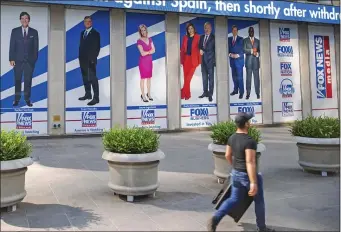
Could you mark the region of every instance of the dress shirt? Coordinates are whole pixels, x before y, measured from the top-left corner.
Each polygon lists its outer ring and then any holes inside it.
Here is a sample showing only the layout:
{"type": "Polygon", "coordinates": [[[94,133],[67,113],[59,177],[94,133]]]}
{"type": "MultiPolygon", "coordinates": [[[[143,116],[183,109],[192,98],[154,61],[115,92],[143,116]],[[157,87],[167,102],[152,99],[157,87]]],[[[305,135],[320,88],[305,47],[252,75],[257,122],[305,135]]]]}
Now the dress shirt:
{"type": "Polygon", "coordinates": [[[22,28],[22,34],[24,37],[24,33],[26,30],[26,37],[28,34],[28,27],[24,28],[23,26],[22,28]]]}
{"type": "Polygon", "coordinates": [[[187,45],[187,50],[186,54],[189,55],[191,55],[192,45],[193,40],[194,36],[192,37],[189,36],[188,38],[187,45]]]}
{"type": "Polygon", "coordinates": [[[83,35],[84,38],[85,34],[87,37],[92,29],[92,27],[91,27],[87,29],[86,29],[83,35]]]}
{"type": "MultiPolygon", "coordinates": [[[[250,42],[253,40],[254,43],[254,37],[248,37],[250,38],[250,42]]],[[[257,54],[256,57],[259,57],[259,54],[257,50],[257,54]]],[[[253,54],[253,47],[251,50],[251,54],[253,54]]]]}

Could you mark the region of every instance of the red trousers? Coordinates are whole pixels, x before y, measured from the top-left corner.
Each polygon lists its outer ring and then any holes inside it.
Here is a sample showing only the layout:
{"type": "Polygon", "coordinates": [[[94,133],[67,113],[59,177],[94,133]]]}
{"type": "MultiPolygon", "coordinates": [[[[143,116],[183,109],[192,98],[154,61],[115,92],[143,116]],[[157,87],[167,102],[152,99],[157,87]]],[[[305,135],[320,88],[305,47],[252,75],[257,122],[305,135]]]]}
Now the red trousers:
{"type": "Polygon", "coordinates": [[[184,82],[183,87],[181,90],[181,99],[183,99],[187,100],[191,98],[190,85],[192,78],[197,67],[192,64],[192,61],[191,56],[187,55],[186,55],[184,59],[183,69],[184,77],[184,82]]]}

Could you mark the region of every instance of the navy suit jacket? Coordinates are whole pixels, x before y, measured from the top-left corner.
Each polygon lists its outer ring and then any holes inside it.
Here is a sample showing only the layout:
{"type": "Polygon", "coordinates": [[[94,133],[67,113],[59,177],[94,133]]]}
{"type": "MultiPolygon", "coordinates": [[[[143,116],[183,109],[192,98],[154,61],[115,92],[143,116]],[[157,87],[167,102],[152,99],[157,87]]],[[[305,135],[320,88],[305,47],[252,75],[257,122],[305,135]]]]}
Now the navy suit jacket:
{"type": "Polygon", "coordinates": [[[86,38],[84,38],[84,34],[85,30],[83,30],[80,34],[79,55],[79,61],[84,64],[89,65],[89,63],[92,63],[97,64],[97,58],[100,52],[101,47],[100,46],[100,35],[98,31],[93,28],[92,28],[86,38]]]}
{"type": "Polygon", "coordinates": [[[234,59],[236,58],[229,57],[231,67],[243,67],[244,65],[244,58],[243,41],[243,37],[237,36],[236,41],[234,45],[232,44],[233,38],[233,36],[228,38],[228,48],[229,48],[228,52],[234,54],[239,54],[239,58],[234,59]]]}
{"type": "Polygon", "coordinates": [[[205,48],[204,49],[203,43],[205,38],[205,34],[200,36],[199,44],[199,48],[204,51],[204,53],[202,57],[202,63],[204,63],[204,61],[208,68],[211,68],[215,66],[215,38],[214,34],[211,33],[207,41],[206,42],[205,48]]]}
{"type": "MultiPolygon", "coordinates": [[[[10,40],[9,59],[9,61],[22,62],[23,62],[25,58],[24,55],[24,51],[25,47],[23,34],[22,30],[22,26],[12,29],[10,40]]],[[[39,39],[37,30],[34,29],[30,27],[28,28],[27,37],[27,42],[26,46],[28,54],[28,56],[27,61],[32,65],[34,65],[38,58],[39,44],[39,39]]]]}

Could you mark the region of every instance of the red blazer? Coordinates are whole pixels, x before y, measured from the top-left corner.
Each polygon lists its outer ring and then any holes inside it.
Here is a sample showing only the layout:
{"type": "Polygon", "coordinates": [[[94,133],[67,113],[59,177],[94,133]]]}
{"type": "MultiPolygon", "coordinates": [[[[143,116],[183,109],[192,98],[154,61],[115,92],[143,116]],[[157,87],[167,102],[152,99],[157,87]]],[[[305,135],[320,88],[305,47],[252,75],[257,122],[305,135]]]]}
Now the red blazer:
{"type": "MultiPolygon", "coordinates": [[[[200,36],[197,34],[195,34],[193,40],[192,44],[191,57],[193,66],[197,67],[200,63],[201,65],[201,57],[199,48],[199,44],[200,36]]],[[[180,52],[181,64],[184,64],[184,59],[186,55],[187,49],[188,36],[186,34],[183,38],[183,42],[182,43],[180,52]]]]}

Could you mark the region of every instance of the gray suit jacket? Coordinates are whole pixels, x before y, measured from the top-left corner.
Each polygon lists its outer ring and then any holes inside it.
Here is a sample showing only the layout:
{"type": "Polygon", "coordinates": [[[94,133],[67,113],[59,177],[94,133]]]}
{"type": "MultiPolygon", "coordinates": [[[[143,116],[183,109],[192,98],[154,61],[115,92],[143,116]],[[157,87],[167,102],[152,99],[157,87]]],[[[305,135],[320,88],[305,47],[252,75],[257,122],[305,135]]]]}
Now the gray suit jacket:
{"type": "Polygon", "coordinates": [[[260,55],[260,44],[259,39],[258,39],[254,37],[254,42],[253,46],[249,37],[245,37],[243,43],[243,48],[245,55],[245,67],[248,69],[259,69],[260,67],[259,57],[260,55]],[[253,55],[251,50],[254,48],[258,48],[257,49],[259,56],[257,57],[253,55]]]}

